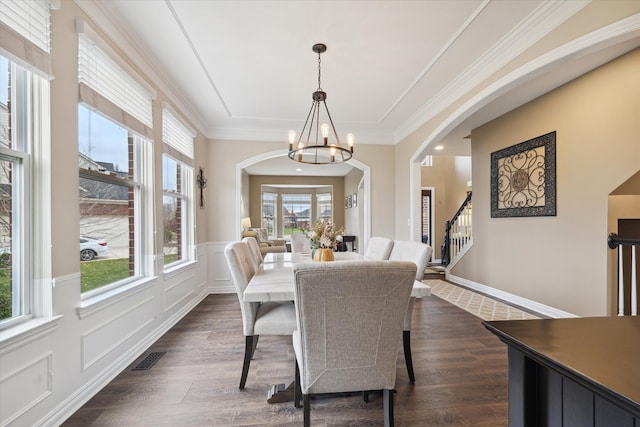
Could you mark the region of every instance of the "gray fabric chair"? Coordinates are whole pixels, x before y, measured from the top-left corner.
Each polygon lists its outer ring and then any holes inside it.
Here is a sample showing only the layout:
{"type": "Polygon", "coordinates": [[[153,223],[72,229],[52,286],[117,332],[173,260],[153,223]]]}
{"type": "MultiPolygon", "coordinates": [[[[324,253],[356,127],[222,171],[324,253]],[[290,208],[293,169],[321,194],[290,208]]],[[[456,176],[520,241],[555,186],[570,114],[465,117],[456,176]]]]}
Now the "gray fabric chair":
{"type": "Polygon", "coordinates": [[[383,390],[385,426],[393,425],[393,391],[395,387],[398,347],[403,321],[415,278],[416,266],[409,262],[376,261],[358,260],[341,262],[299,264],[294,267],[295,285],[295,302],[298,328],[293,335],[294,350],[296,358],[296,376],[294,392],[294,405],[298,406],[302,394],[305,426],[310,426],[310,406],[309,398],[310,394],[383,390]]]}
{"type": "Polygon", "coordinates": [[[387,260],[392,249],[394,241],[385,237],[375,236],[370,238],[368,244],[364,257],[368,259],[375,260],[387,260]]]}
{"type": "Polygon", "coordinates": [[[296,321],[294,305],[291,301],[277,302],[244,302],[243,294],[251,278],[255,274],[247,244],[243,242],[231,242],[225,248],[224,253],[238,295],[243,321],[243,333],[245,337],[245,350],[243,366],[239,388],[244,389],[249,369],[250,362],[253,356],[260,335],[291,335],[296,328],[296,321]]]}
{"type": "Polygon", "coordinates": [[[305,235],[301,233],[292,233],[291,236],[291,253],[310,253],[310,239],[305,235]]]}
{"type": "Polygon", "coordinates": [[[260,250],[259,244],[255,238],[251,237],[246,237],[241,240],[247,244],[253,265],[254,271],[257,271],[260,265],[263,261],[263,256],[260,250]]]}
{"type": "MultiPolygon", "coordinates": [[[[389,256],[389,260],[413,262],[416,266],[416,273],[415,280],[422,281],[427,264],[431,257],[432,249],[430,246],[420,242],[413,241],[395,240],[389,256]]],[[[410,333],[412,324],[412,312],[415,298],[411,298],[406,312],[403,330],[403,344],[405,361],[409,378],[411,383],[415,383],[415,376],[412,363],[410,340],[410,333]]]]}

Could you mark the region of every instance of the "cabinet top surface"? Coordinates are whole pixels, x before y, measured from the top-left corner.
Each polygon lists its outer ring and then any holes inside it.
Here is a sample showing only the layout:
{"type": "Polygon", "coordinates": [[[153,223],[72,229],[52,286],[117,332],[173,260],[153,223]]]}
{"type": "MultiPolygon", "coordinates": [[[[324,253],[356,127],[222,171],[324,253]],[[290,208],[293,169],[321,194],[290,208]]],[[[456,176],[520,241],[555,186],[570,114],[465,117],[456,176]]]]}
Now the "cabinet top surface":
{"type": "Polygon", "coordinates": [[[507,344],[517,348],[536,360],[573,378],[590,384],[609,393],[614,394],[640,409],[640,317],[601,317],[558,319],[547,319],[483,322],[485,326],[507,344]]]}

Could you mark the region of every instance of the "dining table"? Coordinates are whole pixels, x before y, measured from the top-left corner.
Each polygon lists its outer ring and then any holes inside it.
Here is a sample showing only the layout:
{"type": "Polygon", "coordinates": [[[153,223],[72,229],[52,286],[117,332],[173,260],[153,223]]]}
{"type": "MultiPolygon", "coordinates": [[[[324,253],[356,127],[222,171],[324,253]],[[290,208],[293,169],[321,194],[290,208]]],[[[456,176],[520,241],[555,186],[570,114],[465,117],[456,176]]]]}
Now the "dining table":
{"type": "MultiPolygon", "coordinates": [[[[293,301],[295,281],[293,270],[294,265],[307,262],[312,262],[312,253],[282,252],[280,253],[269,253],[265,254],[263,261],[245,289],[243,296],[244,302],[287,301],[293,301]]],[[[293,400],[293,379],[285,383],[273,385],[268,392],[267,403],[279,403],[293,400]]],[[[416,279],[412,291],[411,298],[422,298],[431,294],[430,286],[416,279]]],[[[354,260],[365,260],[364,256],[355,252],[334,252],[335,262],[354,260]]]]}
{"type": "MultiPolygon", "coordinates": [[[[312,258],[310,253],[285,252],[281,253],[266,253],[262,263],[244,291],[243,298],[245,302],[284,301],[294,301],[294,285],[293,266],[298,263],[311,262],[312,258]]],[[[415,280],[411,297],[420,298],[431,294],[430,286],[417,280],[415,280]]],[[[335,262],[352,260],[367,259],[355,252],[334,252],[335,262]]]]}

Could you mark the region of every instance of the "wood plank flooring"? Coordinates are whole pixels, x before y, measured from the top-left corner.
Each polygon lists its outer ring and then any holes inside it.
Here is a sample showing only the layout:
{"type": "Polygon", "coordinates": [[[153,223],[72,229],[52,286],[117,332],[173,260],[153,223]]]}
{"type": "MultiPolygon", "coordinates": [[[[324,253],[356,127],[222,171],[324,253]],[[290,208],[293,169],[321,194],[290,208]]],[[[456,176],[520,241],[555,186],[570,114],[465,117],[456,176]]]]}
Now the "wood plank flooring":
{"type": "MultiPolygon", "coordinates": [[[[144,354],[64,423],[66,427],[91,426],[302,426],[302,410],[294,408],[292,403],[266,404],[266,394],[271,384],[284,382],[292,376],[294,368],[291,338],[261,336],[250,370],[245,391],[238,390],[244,347],[240,309],[235,295],[210,295],[144,353],[144,354]],[[151,369],[139,371],[132,370],[148,353],[166,352],[151,369]]],[[[417,301],[413,311],[412,348],[416,382],[413,386],[408,381],[401,348],[399,348],[397,386],[394,408],[395,426],[508,426],[507,347],[482,326],[480,319],[434,295],[417,301]]],[[[311,418],[313,426],[383,426],[382,395],[371,395],[368,403],[363,402],[360,393],[349,396],[327,397],[312,400],[311,418]]]]}

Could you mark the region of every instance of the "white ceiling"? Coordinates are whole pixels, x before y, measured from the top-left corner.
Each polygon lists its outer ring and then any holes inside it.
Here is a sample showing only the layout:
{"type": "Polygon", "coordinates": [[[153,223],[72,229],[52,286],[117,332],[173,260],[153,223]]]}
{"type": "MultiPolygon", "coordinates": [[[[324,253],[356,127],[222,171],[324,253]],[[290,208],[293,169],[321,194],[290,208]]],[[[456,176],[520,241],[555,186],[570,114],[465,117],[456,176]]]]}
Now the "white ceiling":
{"type": "MultiPolygon", "coordinates": [[[[568,2],[487,0],[370,1],[228,0],[112,0],[106,1],[76,0],[104,30],[116,29],[124,35],[124,39],[151,67],[139,64],[144,72],[161,80],[172,94],[178,107],[211,139],[282,141],[285,147],[289,128],[300,132],[310,106],[311,94],[317,87],[317,56],[310,48],[320,41],[329,47],[322,56],[322,87],[327,93],[327,103],[337,130],[342,137],[348,132],[356,134],[356,158],[358,144],[395,144],[427,120],[440,112],[584,7],[589,2],[581,0],[568,2]]],[[[604,61],[594,56],[592,62],[585,61],[577,68],[564,67],[556,77],[548,73],[528,82],[525,88],[497,100],[453,129],[443,140],[445,155],[469,155],[470,142],[464,138],[472,128],[578,75],[604,61]]],[[[325,174],[305,165],[303,172],[285,172],[300,165],[280,157],[280,162],[266,168],[256,165],[248,171],[253,174],[325,174]]],[[[333,169],[329,174],[342,176],[349,171],[333,169]]]]}

